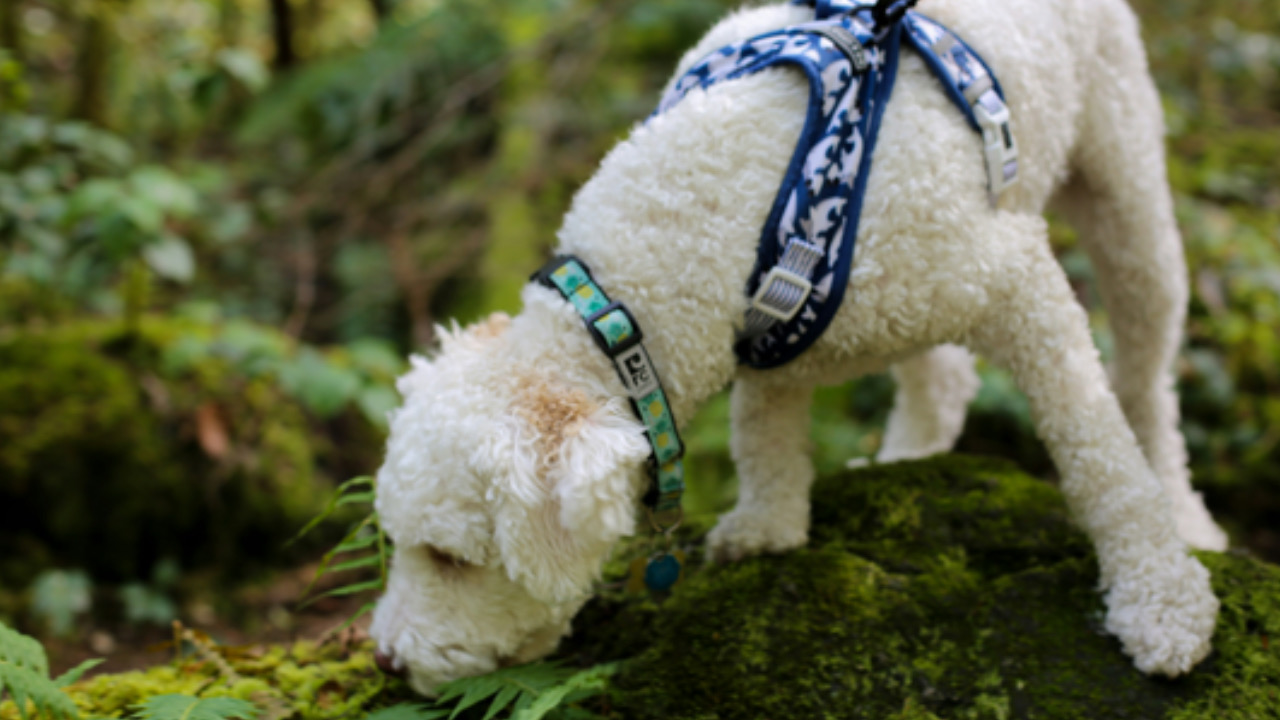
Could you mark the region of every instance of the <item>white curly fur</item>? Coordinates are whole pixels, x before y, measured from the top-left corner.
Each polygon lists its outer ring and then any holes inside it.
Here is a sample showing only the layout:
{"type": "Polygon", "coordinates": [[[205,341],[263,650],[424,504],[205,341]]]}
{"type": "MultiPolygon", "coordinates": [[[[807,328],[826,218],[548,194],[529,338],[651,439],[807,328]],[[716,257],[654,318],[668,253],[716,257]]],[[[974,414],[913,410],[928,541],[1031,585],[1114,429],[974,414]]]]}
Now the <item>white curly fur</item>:
{"type": "MultiPolygon", "coordinates": [[[[1008,96],[1021,150],[1022,178],[995,212],[988,205],[979,141],[919,59],[907,50],[875,153],[848,297],[822,340],[792,364],[765,373],[739,367],[731,350],[759,233],[804,120],[807,86],[799,73],[778,69],[692,94],[670,112],[634,129],[604,160],[564,220],[559,251],[581,256],[610,295],[626,302],[646,332],[647,345],[680,420],[732,381],[733,454],[741,481],[740,499],[708,538],[712,555],[720,560],[793,549],[806,542],[809,513],[808,407],[811,388],[896,366],[900,391],[880,459],[915,457],[951,447],[977,384],[965,346],[1008,368],[1031,401],[1038,431],[1053,455],[1071,511],[1097,547],[1108,610],[1106,624],[1142,671],[1176,676],[1208,654],[1218,606],[1203,566],[1187,554],[1184,542],[1220,549],[1226,541],[1189,486],[1171,374],[1186,302],[1186,273],[1165,176],[1160,102],[1147,71],[1135,18],[1121,0],[923,0],[920,9],[958,32],[995,68],[1008,96]],[[1079,306],[1049,249],[1042,212],[1052,200],[1075,223],[1097,269],[1116,336],[1113,394],[1079,306]]],[[[566,631],[615,539],[632,532],[647,449],[611,364],[593,345],[574,310],[549,289],[529,285],[521,314],[446,334],[438,358],[418,359],[399,385],[406,403],[394,416],[386,461],[379,474],[378,511],[397,547],[388,592],[378,606],[370,633],[424,694],[446,680],[547,654],[566,631]]],[[[681,61],[681,70],[715,47],[812,17],[808,9],[779,5],[742,11],[723,20],[681,61]]]]}

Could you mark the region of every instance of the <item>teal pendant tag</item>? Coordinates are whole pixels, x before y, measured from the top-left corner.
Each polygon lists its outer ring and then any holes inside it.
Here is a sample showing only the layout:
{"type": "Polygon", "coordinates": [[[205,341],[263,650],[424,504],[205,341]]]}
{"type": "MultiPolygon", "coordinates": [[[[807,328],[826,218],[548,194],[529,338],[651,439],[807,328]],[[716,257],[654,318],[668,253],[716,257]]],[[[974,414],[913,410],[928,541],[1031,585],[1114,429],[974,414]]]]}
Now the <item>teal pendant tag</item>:
{"type": "Polygon", "coordinates": [[[645,567],[644,576],[644,583],[652,592],[664,592],[669,590],[679,581],[682,570],[682,563],[675,555],[664,553],[650,559],[645,567]]]}

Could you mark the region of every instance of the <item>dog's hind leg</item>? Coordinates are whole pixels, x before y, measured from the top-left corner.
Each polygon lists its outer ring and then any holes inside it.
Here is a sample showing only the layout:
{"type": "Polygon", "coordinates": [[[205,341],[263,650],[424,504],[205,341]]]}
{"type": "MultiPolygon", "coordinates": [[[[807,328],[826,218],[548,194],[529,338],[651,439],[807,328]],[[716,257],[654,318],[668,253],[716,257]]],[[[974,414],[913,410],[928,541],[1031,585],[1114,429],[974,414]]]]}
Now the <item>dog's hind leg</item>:
{"type": "Polygon", "coordinates": [[[963,428],[968,406],[978,391],[980,382],[974,370],[974,359],[967,349],[955,345],[940,345],[894,365],[891,371],[897,385],[893,408],[887,422],[883,441],[876,457],[878,463],[919,458],[951,450],[963,428]]]}
{"type": "Polygon", "coordinates": [[[1074,160],[1076,175],[1054,201],[1077,230],[1081,243],[1091,259],[1114,335],[1113,386],[1148,461],[1169,494],[1179,534],[1192,546],[1204,549],[1225,550],[1227,538],[1208,513],[1199,494],[1191,489],[1184,439],[1179,430],[1179,410],[1172,368],[1181,340],[1188,298],[1187,270],[1166,176],[1161,103],[1148,74],[1135,23],[1127,8],[1116,6],[1099,45],[1098,68],[1092,74],[1074,160]]]}
{"type": "Polygon", "coordinates": [[[1046,443],[1061,475],[1060,486],[1073,517],[1096,545],[1103,588],[1108,589],[1106,629],[1118,637],[1141,671],[1174,676],[1186,672],[1209,652],[1218,606],[1202,564],[1188,554],[1171,521],[1165,493],[1149,467],[1110,387],[1088,329],[1086,316],[1049,248],[1042,219],[1010,216],[987,229],[992,233],[1020,233],[1002,240],[1004,271],[992,293],[992,303],[970,333],[976,351],[1009,369],[1029,399],[1038,433],[1046,443]]]}
{"type": "Polygon", "coordinates": [[[716,560],[734,560],[764,552],[782,552],[802,546],[807,542],[810,503],[809,493],[814,477],[809,438],[812,386],[799,387],[781,382],[767,372],[742,370],[731,392],[731,450],[739,479],[738,501],[734,509],[720,518],[708,537],[709,554],[716,560]]]}

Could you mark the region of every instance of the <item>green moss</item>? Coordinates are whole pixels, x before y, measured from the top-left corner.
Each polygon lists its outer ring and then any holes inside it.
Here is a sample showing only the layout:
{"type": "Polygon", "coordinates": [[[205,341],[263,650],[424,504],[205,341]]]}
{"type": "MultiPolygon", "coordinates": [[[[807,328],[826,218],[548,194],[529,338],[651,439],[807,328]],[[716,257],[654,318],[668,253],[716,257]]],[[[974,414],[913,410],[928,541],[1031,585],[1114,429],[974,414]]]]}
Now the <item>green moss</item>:
{"type": "Polygon", "coordinates": [[[875,468],[824,479],[816,486],[811,546],[787,555],[705,568],[674,593],[660,609],[592,606],[583,619],[611,618],[607,626],[580,625],[577,652],[594,658],[617,632],[625,646],[641,649],[616,682],[615,709],[626,718],[1082,718],[1137,718],[1270,717],[1280,713],[1280,652],[1262,647],[1277,633],[1280,569],[1241,557],[1206,554],[1224,608],[1213,655],[1188,677],[1174,681],[1142,676],[1102,627],[1104,608],[1096,590],[1096,564],[1085,538],[1070,527],[1057,489],[996,462],[952,457],[875,468]]]}
{"type": "Polygon", "coordinates": [[[0,584],[22,588],[38,570],[49,567],[81,567],[103,581],[145,578],[160,557],[174,557],[184,569],[215,566],[241,573],[256,561],[279,556],[284,540],[322,506],[326,492],[313,473],[320,451],[312,425],[300,405],[286,396],[269,374],[249,374],[213,352],[172,369],[167,361],[180,342],[210,331],[204,325],[146,318],[136,334],[123,334],[117,324],[85,322],[11,332],[0,338],[0,527],[0,584]]]}
{"type": "MultiPolygon", "coordinates": [[[[141,671],[94,678],[75,685],[70,692],[85,717],[123,717],[131,707],[152,696],[167,693],[197,694],[201,697],[233,697],[253,702],[261,709],[288,709],[292,712],[276,715],[306,720],[338,720],[358,717],[384,690],[384,681],[367,652],[348,652],[336,644],[320,648],[308,643],[299,643],[289,648],[277,647],[258,652],[244,649],[223,649],[236,676],[229,677],[208,661],[191,660],[141,671]]],[[[8,720],[4,706],[0,706],[0,720],[8,720]]]]}

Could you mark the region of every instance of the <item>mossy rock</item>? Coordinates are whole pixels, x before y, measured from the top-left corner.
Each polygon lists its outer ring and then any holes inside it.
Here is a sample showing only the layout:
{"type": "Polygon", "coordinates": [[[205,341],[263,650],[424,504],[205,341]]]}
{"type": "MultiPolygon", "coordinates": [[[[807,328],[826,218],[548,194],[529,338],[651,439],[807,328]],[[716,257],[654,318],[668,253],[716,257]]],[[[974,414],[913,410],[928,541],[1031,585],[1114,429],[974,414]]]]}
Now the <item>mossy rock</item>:
{"type": "MultiPolygon", "coordinates": [[[[1280,716],[1280,568],[1241,555],[1201,553],[1223,606],[1211,656],[1189,675],[1174,681],[1141,675],[1102,627],[1103,606],[1096,590],[1096,564],[1087,541],[1069,522],[1058,490],[1001,462],[954,456],[841,473],[815,486],[811,545],[797,552],[718,566],[694,565],[694,572],[666,599],[624,594],[616,586],[626,556],[611,564],[602,593],[576,618],[574,633],[559,653],[562,660],[581,666],[625,659],[606,701],[587,701],[585,708],[613,720],[799,720],[865,718],[897,720],[1027,719],[1064,720],[1256,720],[1280,716]]],[[[198,690],[253,699],[273,717],[359,719],[369,711],[411,698],[403,682],[386,680],[374,668],[367,645],[353,650],[334,643],[319,651],[309,646],[224,652],[236,678],[209,662],[190,660],[137,673],[102,677],[75,686],[73,696],[87,712],[112,715],[152,694],[198,690]]],[[[485,702],[458,715],[465,720],[482,718],[485,702]]],[[[700,554],[697,537],[687,536],[693,556],[700,554]]]]}
{"type": "Polygon", "coordinates": [[[799,552],[701,569],[664,602],[597,600],[580,619],[571,651],[591,661],[630,656],[617,682],[611,705],[621,718],[645,719],[979,718],[1113,719],[1280,718],[1280,569],[1240,555],[1201,554],[1223,604],[1213,654],[1188,676],[1174,681],[1141,675],[1103,628],[1104,607],[1097,591],[1096,561],[1084,536],[1070,525],[1059,491],[1000,462],[955,456],[872,468],[822,479],[815,487],[811,543],[799,552]]]}
{"type": "Polygon", "coordinates": [[[131,333],[114,321],[87,321],[6,331],[0,338],[0,528],[0,585],[22,589],[42,568],[84,568],[98,581],[116,582],[147,578],[160,558],[173,558],[184,571],[212,566],[240,576],[263,561],[281,558],[284,542],[323,506],[332,486],[321,482],[314,471],[324,445],[300,404],[283,393],[272,376],[249,374],[217,354],[186,358],[175,366],[172,349],[210,329],[197,323],[148,317],[131,333]]]}

